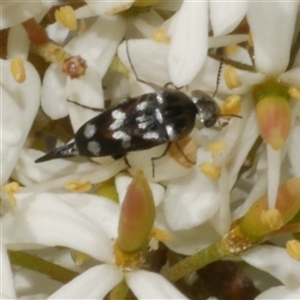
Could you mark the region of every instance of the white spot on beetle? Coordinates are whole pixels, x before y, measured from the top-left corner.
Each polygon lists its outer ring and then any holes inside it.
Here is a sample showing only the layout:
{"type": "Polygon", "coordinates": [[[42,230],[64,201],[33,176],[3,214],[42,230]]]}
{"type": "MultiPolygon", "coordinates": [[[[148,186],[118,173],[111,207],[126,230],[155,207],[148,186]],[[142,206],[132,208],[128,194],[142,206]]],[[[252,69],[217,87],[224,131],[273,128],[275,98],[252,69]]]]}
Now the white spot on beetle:
{"type": "Polygon", "coordinates": [[[118,109],[119,110],[113,110],[111,114],[112,118],[116,119],[115,120],[109,127],[110,130],[116,130],[121,127],[124,123],[124,121],[126,118],[126,113],[125,113],[118,109]]]}
{"type": "Polygon", "coordinates": [[[157,120],[161,125],[163,123],[163,119],[161,111],[157,108],[155,110],[155,115],[157,120]]]}
{"type": "Polygon", "coordinates": [[[171,125],[167,125],[165,128],[166,130],[170,141],[174,140],[176,137],[176,132],[175,132],[173,127],[171,125]]]}
{"type": "Polygon", "coordinates": [[[88,151],[92,153],[92,154],[96,156],[100,155],[100,151],[101,149],[100,144],[96,141],[89,141],[87,147],[88,151]]]}
{"type": "Polygon", "coordinates": [[[118,139],[122,140],[122,147],[125,149],[129,147],[130,147],[131,142],[131,138],[128,134],[123,131],[117,131],[113,132],[112,136],[114,139],[118,139]]]}
{"type": "Polygon", "coordinates": [[[144,101],[140,102],[136,107],[136,110],[139,111],[143,111],[147,108],[148,104],[146,101],[144,101]]]}
{"type": "Polygon", "coordinates": [[[148,139],[152,140],[153,139],[157,139],[159,138],[159,134],[156,132],[148,132],[143,135],[143,139],[147,139],[148,141],[148,139]]]}
{"type": "Polygon", "coordinates": [[[84,132],[83,133],[86,138],[89,139],[96,133],[96,126],[93,124],[88,123],[88,125],[87,123],[84,129],[84,132]]]}

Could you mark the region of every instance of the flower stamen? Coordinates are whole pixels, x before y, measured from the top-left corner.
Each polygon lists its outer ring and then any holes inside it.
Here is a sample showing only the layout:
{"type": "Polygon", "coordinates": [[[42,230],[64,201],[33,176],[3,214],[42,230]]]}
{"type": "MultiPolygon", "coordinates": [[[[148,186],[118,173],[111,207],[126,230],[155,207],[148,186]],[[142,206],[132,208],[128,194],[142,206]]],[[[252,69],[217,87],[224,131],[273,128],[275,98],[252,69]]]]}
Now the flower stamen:
{"type": "Polygon", "coordinates": [[[8,195],[9,199],[9,203],[13,206],[17,205],[16,204],[16,197],[15,199],[14,194],[19,192],[20,188],[20,187],[19,183],[15,182],[12,182],[7,184],[2,187],[2,192],[6,193],[8,195]]]}
{"type": "Polygon", "coordinates": [[[241,86],[242,84],[241,80],[239,78],[235,68],[229,65],[227,65],[224,72],[224,76],[225,82],[227,86],[230,90],[241,86]]]}
{"type": "Polygon", "coordinates": [[[209,178],[212,179],[218,179],[220,177],[221,173],[221,167],[218,165],[209,162],[205,162],[199,165],[199,167],[200,171],[209,178]]]}
{"type": "Polygon", "coordinates": [[[300,100],[300,88],[292,87],[291,86],[288,90],[288,94],[292,97],[298,99],[296,100],[300,100]]]}
{"type": "Polygon", "coordinates": [[[241,97],[237,95],[232,95],[227,98],[226,98],[221,107],[221,113],[222,117],[224,115],[225,118],[229,118],[231,116],[225,116],[228,115],[236,115],[240,112],[241,108],[241,97]]]}
{"type": "Polygon", "coordinates": [[[157,29],[151,37],[154,41],[166,43],[170,43],[171,39],[166,33],[164,29],[160,27],[160,28],[157,29]]]}
{"type": "Polygon", "coordinates": [[[286,248],[289,255],[294,258],[298,260],[300,260],[300,241],[296,240],[289,240],[286,244],[286,248]]]}
{"type": "Polygon", "coordinates": [[[19,83],[23,83],[26,79],[26,73],[23,60],[21,57],[15,57],[11,62],[10,68],[13,76],[16,82],[19,83]]]}
{"type": "Polygon", "coordinates": [[[283,221],[282,216],[279,210],[277,209],[271,209],[269,210],[263,210],[261,213],[261,220],[271,228],[269,229],[276,230],[280,229],[283,225],[283,221]]]}
{"type": "Polygon", "coordinates": [[[71,6],[66,5],[61,7],[55,11],[55,18],[58,23],[62,26],[67,28],[70,30],[76,30],[77,26],[77,22],[74,10],[71,6]]]}
{"type": "Polygon", "coordinates": [[[69,182],[68,182],[64,185],[65,189],[66,189],[73,192],[85,192],[91,189],[92,185],[92,183],[88,181],[84,182],[76,181],[71,181],[69,182]]]}

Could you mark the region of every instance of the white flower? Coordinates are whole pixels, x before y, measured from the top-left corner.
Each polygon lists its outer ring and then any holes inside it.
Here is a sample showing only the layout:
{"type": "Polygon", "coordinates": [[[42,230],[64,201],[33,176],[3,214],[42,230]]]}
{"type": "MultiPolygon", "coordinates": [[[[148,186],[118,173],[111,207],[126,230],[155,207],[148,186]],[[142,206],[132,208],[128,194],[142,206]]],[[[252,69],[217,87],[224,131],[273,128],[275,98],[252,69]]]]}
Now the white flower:
{"type": "Polygon", "coordinates": [[[247,251],[241,255],[244,261],[245,261],[256,268],[260,269],[281,281],[283,285],[275,287],[271,287],[263,292],[257,297],[254,299],[298,299],[300,294],[300,273],[299,275],[300,262],[294,259],[286,253],[285,249],[279,247],[271,246],[257,246],[256,248],[247,251]]]}
{"type": "Polygon", "coordinates": [[[104,263],[104,264],[92,267],[52,294],[49,299],[60,298],[102,298],[115,286],[124,279],[138,299],[144,299],[150,297],[165,299],[185,299],[184,295],[178,291],[165,279],[160,275],[151,272],[140,270],[129,271],[115,266],[113,254],[113,241],[117,236],[117,230],[119,211],[119,205],[107,199],[97,196],[82,194],[57,194],[43,193],[31,196],[21,193],[17,195],[17,206],[9,208],[2,219],[3,241],[8,248],[13,250],[32,249],[48,246],[63,246],[83,252],[104,263]]]}
{"type": "Polygon", "coordinates": [[[11,174],[20,154],[39,107],[40,101],[40,80],[36,71],[30,63],[21,60],[26,78],[24,82],[20,83],[16,81],[11,71],[11,65],[14,61],[10,59],[8,60],[1,60],[1,72],[6,75],[1,77],[1,141],[1,185],[5,184],[11,174]]]}
{"type": "MultiPolygon", "coordinates": [[[[116,265],[113,254],[113,240],[117,238],[119,205],[90,194],[67,193],[62,186],[69,181],[88,181],[96,184],[110,179],[126,168],[133,174],[141,168],[150,180],[163,184],[152,183],[157,211],[156,227],[163,229],[173,236],[166,246],[176,253],[191,255],[211,245],[225,233],[234,219],[245,214],[253,202],[268,190],[271,207],[276,197],[279,180],[300,176],[299,143],[300,125],[300,104],[292,101],[292,123],[290,135],[279,152],[263,145],[255,153],[250,170],[241,177],[239,173],[259,135],[251,89],[271,76],[290,86],[300,88],[299,50],[292,66],[290,52],[299,22],[299,1],[284,2],[218,1],[191,2],[186,0],[176,3],[163,1],[141,13],[120,16],[116,13],[132,6],[134,1],[117,1],[110,3],[86,1],[87,5],[76,10],[79,29],[73,33],[56,23],[47,27],[50,38],[65,46],[65,50],[73,55],[80,55],[87,63],[86,74],[77,79],[69,79],[56,64],[50,65],[43,79],[42,89],[36,72],[28,62],[24,62],[27,78],[24,83],[16,83],[9,69],[10,60],[2,61],[2,82],[3,108],[1,144],[2,184],[11,177],[25,186],[17,196],[17,205],[10,208],[4,200],[2,224],[3,236],[2,256],[6,282],[2,297],[15,298],[20,296],[20,285],[12,283],[12,275],[20,274],[10,269],[6,251],[34,249],[43,258],[48,258],[39,248],[62,246],[86,253],[94,259],[89,266],[76,267],[69,257],[68,268],[77,270],[81,275],[59,289],[57,285],[43,291],[43,296],[51,294],[50,298],[102,298],[124,279],[137,298],[184,298],[177,290],[160,275],[142,270],[124,270],[116,265]],[[122,159],[99,164],[81,158],[70,161],[60,159],[35,165],[34,160],[41,156],[41,152],[33,149],[22,149],[38,109],[41,89],[43,110],[53,121],[69,115],[75,132],[85,122],[99,113],[96,109],[104,109],[104,99],[112,100],[112,106],[127,97],[138,97],[170,82],[190,95],[193,90],[204,90],[211,96],[215,90],[220,62],[206,56],[208,50],[247,41],[247,34],[230,34],[246,15],[254,47],[254,57],[242,48],[228,57],[248,65],[254,60],[256,72],[235,69],[242,86],[231,90],[225,85],[222,74],[215,101],[221,106],[224,95],[239,94],[242,99],[241,118],[232,119],[226,127],[200,128],[197,123],[191,135],[196,143],[196,166],[185,167],[168,155],[161,157],[168,145],[160,145],[144,151],[133,151],[127,155],[127,163],[122,159]],[[208,178],[198,167],[207,161],[220,169],[220,177],[216,179],[208,178]],[[109,66],[116,54],[130,71],[127,77],[117,73],[109,66]],[[218,151],[212,150],[217,145],[221,146],[218,151]],[[150,85],[138,81],[136,77],[146,82],[150,85]],[[80,106],[66,100],[76,101],[80,106]]],[[[270,285],[257,299],[298,297],[299,293],[298,264],[286,255],[282,248],[262,246],[254,249],[242,255],[243,260],[254,266],[270,273],[282,282],[281,286],[270,285]]],[[[50,6],[38,1],[35,6],[23,3],[20,10],[15,4],[4,4],[3,28],[11,27],[8,45],[8,58],[19,56],[27,60],[29,41],[20,23],[33,16],[39,22],[50,6]]],[[[117,175],[116,180],[117,189],[121,199],[130,180],[129,176],[117,175]]],[[[38,297],[39,291],[33,288],[25,297],[31,298],[38,297]]],[[[21,277],[27,280],[31,276],[24,272],[21,277]]],[[[58,255],[55,251],[54,258],[58,261],[58,255]]]]}

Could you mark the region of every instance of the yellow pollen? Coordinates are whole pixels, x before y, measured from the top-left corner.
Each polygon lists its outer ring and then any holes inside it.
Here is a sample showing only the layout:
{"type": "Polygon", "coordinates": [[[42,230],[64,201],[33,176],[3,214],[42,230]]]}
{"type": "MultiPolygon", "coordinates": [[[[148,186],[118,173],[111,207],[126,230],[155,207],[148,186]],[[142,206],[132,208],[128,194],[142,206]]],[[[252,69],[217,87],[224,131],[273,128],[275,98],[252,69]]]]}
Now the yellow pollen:
{"type": "Polygon", "coordinates": [[[157,228],[153,228],[151,231],[150,236],[154,238],[159,241],[164,242],[171,242],[172,240],[172,236],[167,232],[163,230],[157,228]]]}
{"type": "Polygon", "coordinates": [[[275,209],[272,209],[268,210],[263,210],[261,213],[261,220],[271,228],[269,229],[276,230],[280,229],[283,225],[283,221],[282,216],[279,210],[275,209]]]}
{"type": "Polygon", "coordinates": [[[229,45],[224,48],[224,54],[227,56],[233,55],[237,50],[238,48],[239,47],[235,44],[231,44],[233,45],[229,45]]]}
{"type": "Polygon", "coordinates": [[[20,188],[20,185],[16,182],[12,182],[5,185],[1,188],[2,192],[6,193],[8,195],[10,204],[13,206],[16,204],[16,200],[14,196],[14,194],[19,192],[20,188]]]}
{"type": "Polygon", "coordinates": [[[199,165],[199,167],[200,171],[209,178],[214,179],[218,179],[220,177],[221,173],[221,167],[218,165],[209,162],[205,162],[199,165]]]}
{"type": "Polygon", "coordinates": [[[229,89],[233,89],[238,87],[242,85],[242,84],[239,78],[235,68],[229,65],[227,65],[224,72],[224,76],[225,82],[226,84],[229,89]]]}
{"type": "Polygon", "coordinates": [[[77,251],[75,255],[75,262],[76,266],[80,266],[85,262],[90,260],[90,256],[82,252],[77,251]]]}
{"type": "Polygon", "coordinates": [[[225,145],[226,144],[222,141],[218,142],[210,142],[208,143],[208,147],[212,154],[213,159],[217,154],[219,152],[224,149],[225,145]]]}
{"type": "Polygon", "coordinates": [[[154,41],[168,43],[170,43],[171,38],[168,36],[166,34],[165,30],[162,28],[158,28],[156,31],[151,37],[154,41]]]}
{"type": "Polygon", "coordinates": [[[85,192],[91,189],[92,183],[88,181],[84,182],[74,181],[69,181],[71,182],[67,182],[64,186],[67,190],[75,192],[85,192]]]}
{"type": "Polygon", "coordinates": [[[12,59],[10,67],[12,74],[14,78],[17,83],[23,83],[26,79],[26,73],[23,60],[21,57],[15,57],[17,58],[12,59]]]}
{"type": "Polygon", "coordinates": [[[127,78],[129,78],[129,71],[124,65],[118,57],[114,57],[110,65],[109,69],[113,71],[115,71],[121,74],[127,78]]]}
{"type": "Polygon", "coordinates": [[[300,241],[296,240],[291,240],[286,243],[286,248],[289,255],[295,259],[300,260],[300,241]]]}
{"type": "Polygon", "coordinates": [[[139,268],[143,263],[144,259],[141,251],[133,252],[126,252],[120,249],[119,245],[117,240],[114,245],[114,251],[115,263],[116,265],[125,269],[132,270],[139,268]]]}
{"type": "Polygon", "coordinates": [[[297,98],[295,99],[300,100],[300,88],[292,87],[290,87],[288,91],[289,95],[292,97],[297,98]]]}
{"type": "Polygon", "coordinates": [[[231,95],[224,101],[221,107],[221,115],[231,114],[235,114],[236,115],[240,112],[241,108],[241,97],[237,95],[231,95]]]}
{"type": "Polygon", "coordinates": [[[55,18],[58,23],[62,26],[67,28],[70,30],[76,30],[77,26],[77,22],[74,10],[71,6],[66,5],[61,7],[55,11],[55,18]]]}

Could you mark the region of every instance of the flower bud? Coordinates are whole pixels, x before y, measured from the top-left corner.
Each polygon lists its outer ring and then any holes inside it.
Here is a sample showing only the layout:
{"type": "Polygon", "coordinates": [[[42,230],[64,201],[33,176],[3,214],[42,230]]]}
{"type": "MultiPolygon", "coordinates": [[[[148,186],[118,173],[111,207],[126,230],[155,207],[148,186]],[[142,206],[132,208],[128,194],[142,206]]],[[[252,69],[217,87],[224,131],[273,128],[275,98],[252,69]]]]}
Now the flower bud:
{"type": "Polygon", "coordinates": [[[289,101],[290,97],[288,93],[288,87],[282,83],[279,82],[274,79],[269,79],[263,83],[256,85],[253,89],[253,98],[256,104],[256,111],[261,135],[265,142],[269,144],[274,150],[279,150],[285,141],[290,131],[291,121],[291,109],[289,101]]]}
{"type": "Polygon", "coordinates": [[[121,207],[121,211],[118,230],[118,238],[117,242],[120,249],[125,252],[134,252],[143,250],[148,245],[149,237],[155,218],[155,209],[153,197],[150,187],[142,172],[138,171],[128,187],[126,195],[121,207]]]}
{"type": "MultiPolygon", "coordinates": [[[[300,178],[293,178],[284,183],[279,186],[276,203],[276,217],[271,217],[274,216],[273,210],[268,214],[267,220],[273,219],[273,221],[266,221],[266,211],[268,211],[268,202],[267,195],[265,195],[255,202],[244,217],[237,222],[238,226],[240,230],[243,235],[248,237],[253,241],[257,241],[261,239],[268,234],[274,231],[274,224],[275,223],[283,226],[288,222],[296,215],[300,208],[300,178]],[[277,217],[280,212],[281,217],[277,217]],[[274,222],[274,221],[275,219],[280,221],[274,222]]],[[[280,229],[276,225],[275,229],[280,229]]]]}

